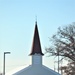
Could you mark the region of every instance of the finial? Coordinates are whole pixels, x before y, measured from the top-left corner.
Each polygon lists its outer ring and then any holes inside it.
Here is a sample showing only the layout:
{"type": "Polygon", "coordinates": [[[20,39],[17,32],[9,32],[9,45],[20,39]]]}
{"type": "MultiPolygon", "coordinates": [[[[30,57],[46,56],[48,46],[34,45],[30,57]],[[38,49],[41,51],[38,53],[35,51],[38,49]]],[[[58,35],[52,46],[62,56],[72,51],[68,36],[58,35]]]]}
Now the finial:
{"type": "Polygon", "coordinates": [[[37,25],[37,15],[36,18],[35,25],[37,25]]]}
{"type": "Polygon", "coordinates": [[[36,23],[37,21],[37,15],[36,17],[36,23]]]}

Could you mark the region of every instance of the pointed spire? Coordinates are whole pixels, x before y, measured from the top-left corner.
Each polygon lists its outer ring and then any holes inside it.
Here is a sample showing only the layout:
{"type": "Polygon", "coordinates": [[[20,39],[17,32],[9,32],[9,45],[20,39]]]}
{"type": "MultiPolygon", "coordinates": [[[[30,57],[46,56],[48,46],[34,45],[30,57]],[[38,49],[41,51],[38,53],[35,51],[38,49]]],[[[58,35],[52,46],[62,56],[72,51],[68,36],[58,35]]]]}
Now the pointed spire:
{"type": "Polygon", "coordinates": [[[44,55],[42,52],[41,47],[39,35],[38,31],[37,22],[36,20],[35,24],[35,28],[33,40],[32,49],[30,55],[39,54],[44,55]]]}

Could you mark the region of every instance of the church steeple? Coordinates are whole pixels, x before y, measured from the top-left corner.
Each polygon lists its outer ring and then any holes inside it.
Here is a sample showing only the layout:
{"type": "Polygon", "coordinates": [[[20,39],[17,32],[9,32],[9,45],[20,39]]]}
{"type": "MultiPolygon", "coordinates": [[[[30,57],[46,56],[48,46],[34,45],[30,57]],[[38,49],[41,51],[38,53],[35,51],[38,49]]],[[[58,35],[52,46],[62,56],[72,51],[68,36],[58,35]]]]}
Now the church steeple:
{"type": "Polygon", "coordinates": [[[37,54],[44,55],[42,52],[41,47],[39,35],[37,24],[37,20],[35,23],[35,28],[33,40],[31,53],[29,54],[32,55],[37,54]]]}

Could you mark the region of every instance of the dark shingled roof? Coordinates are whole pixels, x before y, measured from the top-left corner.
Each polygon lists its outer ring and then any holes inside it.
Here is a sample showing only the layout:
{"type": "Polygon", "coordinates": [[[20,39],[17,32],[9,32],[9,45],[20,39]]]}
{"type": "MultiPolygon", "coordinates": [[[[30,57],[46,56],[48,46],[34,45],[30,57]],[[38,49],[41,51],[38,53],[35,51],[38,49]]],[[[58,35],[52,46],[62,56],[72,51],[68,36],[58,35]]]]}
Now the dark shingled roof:
{"type": "Polygon", "coordinates": [[[34,37],[33,38],[32,49],[30,55],[34,55],[35,53],[38,54],[44,55],[42,52],[41,47],[39,35],[37,24],[37,23],[36,21],[35,26],[34,37]]]}

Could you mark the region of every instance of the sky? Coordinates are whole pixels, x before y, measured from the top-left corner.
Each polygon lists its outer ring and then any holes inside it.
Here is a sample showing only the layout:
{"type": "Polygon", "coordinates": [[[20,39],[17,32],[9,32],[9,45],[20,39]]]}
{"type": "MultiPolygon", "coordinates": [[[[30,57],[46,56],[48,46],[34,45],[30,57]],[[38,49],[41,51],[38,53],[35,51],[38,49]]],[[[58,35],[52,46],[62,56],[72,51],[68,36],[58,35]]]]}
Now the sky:
{"type": "MultiPolygon", "coordinates": [[[[43,53],[45,53],[45,49],[47,46],[48,48],[50,44],[49,37],[50,37],[57,32],[58,27],[62,27],[66,25],[71,24],[74,22],[75,22],[75,0],[0,0],[0,72],[4,71],[3,70],[3,56],[4,52],[11,52],[11,54],[6,54],[6,72],[10,71],[16,68],[26,65],[30,65],[30,63],[31,63],[29,54],[31,50],[33,36],[34,32],[36,17],[37,15],[37,21],[39,33],[40,37],[41,45],[43,53]]],[[[49,67],[49,68],[54,69],[54,58],[52,57],[47,57],[47,55],[44,55],[43,58],[43,64],[44,64],[49,67]]]]}

